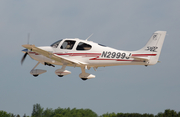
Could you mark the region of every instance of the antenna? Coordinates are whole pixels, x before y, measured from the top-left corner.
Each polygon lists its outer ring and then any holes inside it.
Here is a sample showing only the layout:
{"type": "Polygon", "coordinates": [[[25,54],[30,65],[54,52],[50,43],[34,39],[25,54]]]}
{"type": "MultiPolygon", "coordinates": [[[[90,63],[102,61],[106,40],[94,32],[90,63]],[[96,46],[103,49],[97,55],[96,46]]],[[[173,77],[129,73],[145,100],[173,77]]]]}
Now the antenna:
{"type": "Polygon", "coordinates": [[[29,44],[30,34],[31,33],[28,33],[28,37],[27,44],[29,44]]]}
{"type": "Polygon", "coordinates": [[[93,33],[85,40],[87,41],[93,34],[93,33]]]}

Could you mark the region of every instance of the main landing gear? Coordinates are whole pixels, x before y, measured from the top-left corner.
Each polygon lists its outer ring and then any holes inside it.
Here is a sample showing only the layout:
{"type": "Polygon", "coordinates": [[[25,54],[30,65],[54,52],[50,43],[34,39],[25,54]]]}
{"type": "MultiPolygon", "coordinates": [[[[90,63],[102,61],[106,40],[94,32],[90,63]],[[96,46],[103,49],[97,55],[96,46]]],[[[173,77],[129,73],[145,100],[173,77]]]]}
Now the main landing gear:
{"type": "Polygon", "coordinates": [[[81,67],[81,69],[82,73],[80,74],[79,75],[80,78],[85,81],[85,80],[93,78],[95,78],[95,75],[90,74],[85,72],[85,67],[81,67]]]}
{"type": "Polygon", "coordinates": [[[71,74],[71,72],[67,70],[65,70],[65,69],[67,65],[68,64],[63,64],[62,68],[61,69],[57,69],[55,72],[56,75],[60,77],[63,77],[65,75],[71,74]]]}

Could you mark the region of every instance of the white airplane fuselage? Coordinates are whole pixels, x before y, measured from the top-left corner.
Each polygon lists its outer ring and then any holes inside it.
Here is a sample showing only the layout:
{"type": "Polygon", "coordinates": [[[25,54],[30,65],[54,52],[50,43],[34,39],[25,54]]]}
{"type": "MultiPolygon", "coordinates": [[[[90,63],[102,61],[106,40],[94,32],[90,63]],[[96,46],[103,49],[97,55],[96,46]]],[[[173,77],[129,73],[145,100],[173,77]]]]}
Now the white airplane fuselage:
{"type": "MultiPolygon", "coordinates": [[[[40,48],[47,51],[57,55],[59,56],[63,56],[67,58],[76,60],[81,61],[88,64],[86,65],[89,67],[102,67],[109,66],[128,65],[145,65],[145,63],[143,62],[134,61],[134,59],[129,57],[135,55],[133,51],[132,52],[128,51],[123,51],[119,50],[104,46],[98,45],[97,43],[89,42],[77,39],[75,39],[76,41],[76,43],[82,42],[82,41],[86,43],[91,44],[92,46],[91,50],[83,51],[77,51],[76,48],[77,47],[76,44],[74,46],[72,50],[64,49],[60,49],[60,45],[56,48],[54,48],[50,46],[38,47],[40,48]]],[[[29,52],[30,57],[42,63],[48,63],[56,65],[62,65],[62,63],[58,62],[39,54],[35,52],[29,52]]],[[[65,39],[62,41],[69,40],[75,40],[73,39],[65,39]]],[[[73,66],[71,65],[66,65],[69,66],[73,66]]]]}

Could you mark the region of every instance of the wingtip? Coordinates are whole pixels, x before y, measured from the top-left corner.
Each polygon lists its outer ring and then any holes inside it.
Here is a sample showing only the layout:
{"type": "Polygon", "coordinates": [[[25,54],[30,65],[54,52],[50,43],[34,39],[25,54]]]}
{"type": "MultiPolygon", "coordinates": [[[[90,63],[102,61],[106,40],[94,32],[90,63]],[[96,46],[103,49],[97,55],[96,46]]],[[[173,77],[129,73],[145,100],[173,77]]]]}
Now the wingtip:
{"type": "Polygon", "coordinates": [[[163,31],[159,30],[159,31],[154,32],[156,33],[167,33],[167,31],[163,31]]]}
{"type": "Polygon", "coordinates": [[[27,49],[35,46],[36,45],[25,44],[23,45],[22,46],[22,47],[27,48],[27,49]]]}

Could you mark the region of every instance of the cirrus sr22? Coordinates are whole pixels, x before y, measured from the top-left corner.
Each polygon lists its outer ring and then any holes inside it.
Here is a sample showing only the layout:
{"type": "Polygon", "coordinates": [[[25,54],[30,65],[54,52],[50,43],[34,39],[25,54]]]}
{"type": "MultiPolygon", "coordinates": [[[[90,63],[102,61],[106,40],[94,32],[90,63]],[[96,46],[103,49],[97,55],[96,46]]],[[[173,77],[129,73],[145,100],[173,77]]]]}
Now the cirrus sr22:
{"type": "Polygon", "coordinates": [[[142,49],[135,51],[129,51],[119,50],[99,44],[91,41],[78,39],[79,38],[68,38],[60,40],[56,42],[49,46],[36,47],[35,45],[31,45],[27,44],[22,46],[27,49],[25,49],[21,51],[25,53],[21,61],[21,65],[28,54],[30,57],[38,62],[35,66],[30,72],[32,75],[36,77],[41,74],[46,72],[46,70],[39,69],[35,69],[40,63],[44,65],[55,67],[55,65],[59,65],[62,66],[61,69],[57,69],[54,73],[60,77],[62,77],[66,75],[71,74],[71,72],[67,70],[65,70],[66,66],[76,67],[80,67],[82,72],[78,76],[83,80],[92,79],[90,78],[95,78],[95,75],[90,74],[86,73],[86,69],[94,68],[95,72],[98,67],[114,66],[123,65],[143,65],[147,66],[149,65],[153,65],[157,63],[160,55],[163,43],[166,35],[166,31],[156,31],[152,36],[148,42],[142,49]]]}

